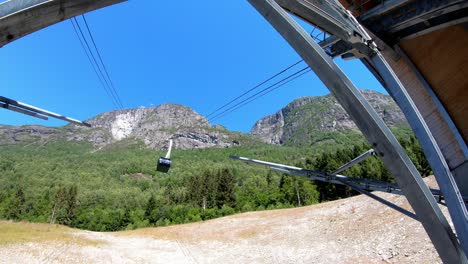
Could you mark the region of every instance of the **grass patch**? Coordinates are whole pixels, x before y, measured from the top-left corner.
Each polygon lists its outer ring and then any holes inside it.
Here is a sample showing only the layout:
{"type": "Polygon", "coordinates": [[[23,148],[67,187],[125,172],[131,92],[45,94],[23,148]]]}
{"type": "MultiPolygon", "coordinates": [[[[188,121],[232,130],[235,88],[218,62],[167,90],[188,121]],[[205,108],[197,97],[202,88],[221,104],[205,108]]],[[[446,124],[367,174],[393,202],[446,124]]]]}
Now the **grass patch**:
{"type": "Polygon", "coordinates": [[[83,246],[95,246],[103,243],[102,241],[94,240],[73,235],[76,230],[64,226],[47,224],[23,222],[0,221],[0,246],[4,246],[13,244],[31,242],[35,243],[52,242],[57,242],[69,244],[75,244],[83,246]]]}

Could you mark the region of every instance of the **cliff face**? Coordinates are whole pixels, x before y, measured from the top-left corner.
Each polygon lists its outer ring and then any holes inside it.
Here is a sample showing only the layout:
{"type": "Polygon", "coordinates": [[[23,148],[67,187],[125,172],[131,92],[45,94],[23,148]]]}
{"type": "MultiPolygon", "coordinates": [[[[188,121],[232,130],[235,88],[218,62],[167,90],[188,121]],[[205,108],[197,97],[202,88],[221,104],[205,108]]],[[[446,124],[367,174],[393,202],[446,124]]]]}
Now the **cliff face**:
{"type": "MultiPolygon", "coordinates": [[[[321,132],[342,131],[357,130],[357,127],[342,107],[331,94],[326,96],[308,97],[298,98],[276,113],[260,119],[253,127],[250,133],[267,143],[274,144],[286,144],[294,142],[305,142],[310,138],[313,133],[321,132]]],[[[405,126],[407,123],[403,114],[390,96],[371,91],[365,90],[361,92],[378,113],[389,126],[405,126]]]]}
{"type": "Polygon", "coordinates": [[[141,141],[150,148],[155,149],[167,148],[169,138],[173,140],[175,147],[181,149],[215,147],[225,147],[238,144],[239,142],[231,140],[229,132],[210,125],[207,119],[185,106],[174,104],[164,104],[156,107],[128,109],[103,113],[86,121],[91,124],[92,128],[87,128],[71,125],[58,128],[54,128],[39,126],[23,126],[19,127],[5,126],[0,126],[0,144],[24,143],[33,142],[44,142],[55,139],[63,139],[71,141],[88,142],[97,147],[101,147],[125,140],[141,141]]]}
{"type": "MultiPolygon", "coordinates": [[[[89,128],[71,125],[56,128],[40,126],[25,126],[17,127],[0,125],[0,144],[26,144],[35,142],[44,143],[58,139],[81,142],[88,142],[98,148],[104,147],[122,141],[138,141],[142,142],[151,149],[166,149],[170,138],[174,141],[174,147],[181,149],[216,147],[227,147],[240,144],[238,136],[219,125],[211,126],[207,119],[189,108],[181,105],[173,104],[164,104],[156,107],[128,109],[106,112],[86,121],[93,126],[89,128]]],[[[295,100],[276,113],[263,118],[256,122],[250,133],[264,142],[271,144],[287,144],[291,145],[308,143],[313,135],[323,132],[336,132],[357,131],[357,127],[333,96],[304,97],[295,100]]],[[[405,118],[390,96],[370,91],[361,91],[365,97],[389,126],[401,126],[406,124],[405,118]]],[[[256,141],[252,136],[242,135],[246,139],[256,141]]]]}

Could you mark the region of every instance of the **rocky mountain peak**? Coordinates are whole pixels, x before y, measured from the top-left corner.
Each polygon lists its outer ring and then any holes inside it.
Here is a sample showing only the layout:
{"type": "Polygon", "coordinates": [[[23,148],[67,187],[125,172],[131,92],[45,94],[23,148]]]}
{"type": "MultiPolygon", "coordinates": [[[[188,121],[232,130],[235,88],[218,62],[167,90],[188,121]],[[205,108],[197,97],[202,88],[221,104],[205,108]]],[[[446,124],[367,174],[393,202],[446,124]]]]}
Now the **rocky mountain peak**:
{"type": "Polygon", "coordinates": [[[91,128],[69,125],[59,128],[54,128],[39,126],[28,126],[16,127],[4,126],[0,127],[0,144],[18,143],[34,141],[45,141],[60,138],[72,141],[89,142],[98,147],[106,146],[123,140],[140,141],[152,149],[162,149],[167,147],[169,139],[174,140],[174,147],[181,149],[215,147],[223,147],[240,144],[236,140],[232,140],[230,132],[225,129],[220,129],[211,126],[207,119],[188,107],[177,104],[164,104],[154,107],[143,107],[105,112],[86,121],[91,124],[91,128]]]}
{"type": "MultiPolygon", "coordinates": [[[[320,96],[304,97],[294,100],[276,113],[265,117],[256,122],[250,133],[265,142],[271,144],[282,144],[287,143],[293,137],[305,142],[310,138],[311,134],[319,131],[323,132],[353,130],[357,130],[357,127],[346,112],[333,96],[330,94],[325,96],[320,96]]],[[[391,97],[374,91],[366,90],[360,91],[378,113],[389,126],[398,126],[406,124],[406,120],[403,114],[391,97]]]]}
{"type": "Polygon", "coordinates": [[[183,127],[190,127],[195,128],[206,127],[210,127],[210,125],[206,118],[197,113],[192,109],[182,105],[176,104],[163,104],[158,106],[149,108],[141,107],[132,109],[118,110],[104,113],[86,121],[94,128],[103,128],[109,130],[114,140],[121,140],[128,137],[138,135],[143,131],[158,130],[166,130],[175,129],[183,127]]]}

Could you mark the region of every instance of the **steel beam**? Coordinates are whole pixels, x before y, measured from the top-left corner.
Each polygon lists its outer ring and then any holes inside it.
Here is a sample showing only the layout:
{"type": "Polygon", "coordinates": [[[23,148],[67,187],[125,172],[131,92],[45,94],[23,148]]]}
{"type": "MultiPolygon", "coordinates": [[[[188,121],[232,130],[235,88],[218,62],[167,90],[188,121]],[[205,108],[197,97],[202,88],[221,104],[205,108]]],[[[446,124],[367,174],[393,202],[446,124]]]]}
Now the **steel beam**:
{"type": "Polygon", "coordinates": [[[465,20],[468,4],[466,0],[420,0],[416,1],[394,1],[397,2],[405,2],[385,13],[367,11],[360,17],[360,21],[372,30],[378,36],[388,44],[392,46],[397,43],[402,39],[409,38],[415,34],[421,34],[430,32],[434,28],[442,28],[451,24],[457,23],[461,23],[465,20]]]}
{"type": "Polygon", "coordinates": [[[382,3],[373,8],[361,15],[360,20],[364,20],[378,16],[380,16],[392,10],[401,6],[401,5],[405,4],[410,1],[408,0],[389,0],[385,1],[382,1],[382,3]]]}
{"type": "Polygon", "coordinates": [[[104,7],[125,1],[127,0],[10,0],[0,4],[0,47],[29,34],[51,25],[75,16],[104,7]]]}
{"type": "Polygon", "coordinates": [[[76,124],[84,126],[91,127],[91,125],[87,123],[68,117],[52,112],[36,107],[14,100],[1,96],[0,97],[0,104],[4,105],[6,106],[2,108],[4,108],[39,118],[47,120],[47,116],[51,117],[76,124]],[[13,110],[12,107],[10,107],[13,106],[13,110]]]}
{"type": "Polygon", "coordinates": [[[371,149],[362,154],[345,164],[341,166],[330,174],[336,174],[340,173],[345,170],[351,167],[355,164],[359,163],[364,160],[375,154],[375,150],[371,149]]]}
{"type": "Polygon", "coordinates": [[[346,39],[353,35],[354,28],[343,18],[338,16],[339,14],[324,1],[306,0],[277,0],[276,2],[284,9],[310,23],[311,22],[322,30],[341,39],[346,39]]]}
{"type": "Polygon", "coordinates": [[[420,144],[433,171],[441,191],[444,196],[456,231],[464,252],[468,252],[468,212],[460,191],[448,165],[438,145],[416,106],[396,75],[386,61],[380,52],[370,59],[371,62],[384,81],[384,86],[389,93],[402,110],[414,132],[420,144]]]}
{"type": "Polygon", "coordinates": [[[0,102],[0,107],[13,111],[19,113],[35,117],[40,119],[47,120],[48,120],[48,117],[41,114],[23,109],[6,103],[0,102]]]}
{"type": "MultiPolygon", "coordinates": [[[[403,194],[400,188],[395,184],[380,181],[361,178],[355,178],[343,175],[335,174],[330,174],[322,172],[275,163],[259,160],[242,157],[234,156],[230,156],[230,158],[250,163],[267,166],[271,170],[277,172],[284,173],[290,175],[302,177],[317,181],[328,183],[337,184],[343,185],[345,182],[353,184],[365,190],[378,191],[395,194],[401,195],[403,194]]],[[[438,190],[431,190],[435,193],[433,194],[437,196],[438,190]]]]}
{"type": "Polygon", "coordinates": [[[328,88],[347,112],[349,114],[395,178],[417,215],[443,261],[447,263],[468,263],[465,255],[447,220],[438,206],[430,191],[423,181],[419,173],[390,130],[379,116],[349,79],[334,62],[310,36],[307,32],[303,29],[273,0],[248,0],[257,10],[289,43],[298,53],[328,88]]]}
{"type": "MultiPolygon", "coordinates": [[[[295,176],[304,177],[312,180],[335,184],[340,184],[349,183],[359,187],[364,190],[377,191],[401,195],[403,195],[401,188],[395,184],[381,181],[362,178],[356,178],[334,173],[328,173],[311,170],[287,165],[269,162],[265,161],[242,157],[231,155],[230,158],[248,163],[267,166],[271,170],[277,172],[295,176]]],[[[435,198],[440,199],[444,199],[443,194],[438,189],[429,189],[435,198]]],[[[463,197],[464,201],[468,203],[468,197],[463,197]]]]}

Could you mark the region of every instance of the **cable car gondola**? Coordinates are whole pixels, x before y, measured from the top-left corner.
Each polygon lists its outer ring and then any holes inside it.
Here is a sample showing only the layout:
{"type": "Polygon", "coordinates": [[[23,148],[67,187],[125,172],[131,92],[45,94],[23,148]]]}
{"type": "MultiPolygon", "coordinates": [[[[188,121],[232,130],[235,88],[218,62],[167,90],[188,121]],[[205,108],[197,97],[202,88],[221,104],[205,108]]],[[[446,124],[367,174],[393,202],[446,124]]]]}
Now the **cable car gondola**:
{"type": "Polygon", "coordinates": [[[166,173],[168,172],[171,166],[172,162],[170,158],[171,151],[172,147],[172,140],[169,141],[169,146],[168,151],[165,157],[160,157],[158,160],[157,167],[157,171],[161,172],[166,173]]]}

